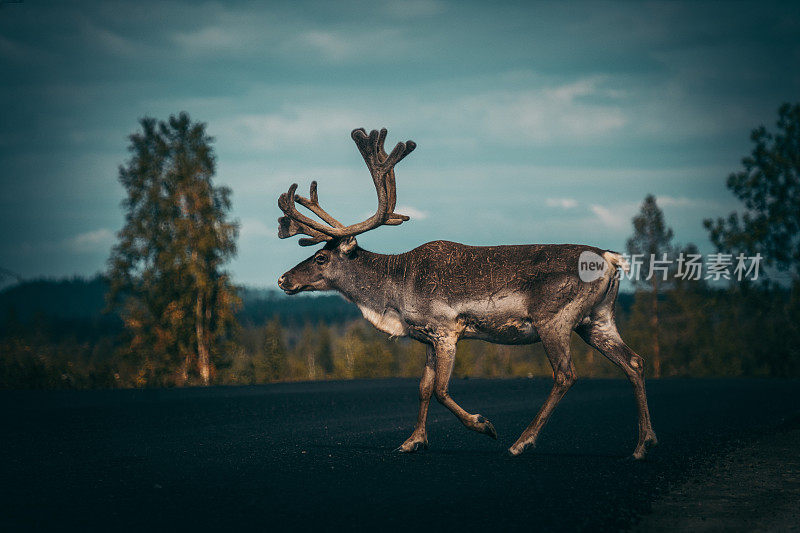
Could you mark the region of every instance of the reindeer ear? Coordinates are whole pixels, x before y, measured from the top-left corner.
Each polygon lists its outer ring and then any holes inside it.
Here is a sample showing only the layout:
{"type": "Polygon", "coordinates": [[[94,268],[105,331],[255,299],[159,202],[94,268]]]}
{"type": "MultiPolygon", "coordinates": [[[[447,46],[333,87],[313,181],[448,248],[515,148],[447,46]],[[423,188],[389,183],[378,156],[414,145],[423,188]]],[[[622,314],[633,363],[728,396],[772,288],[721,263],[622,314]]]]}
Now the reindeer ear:
{"type": "Polygon", "coordinates": [[[337,247],[339,252],[341,256],[350,255],[354,251],[357,245],[356,238],[353,236],[342,238],[337,247]]]}

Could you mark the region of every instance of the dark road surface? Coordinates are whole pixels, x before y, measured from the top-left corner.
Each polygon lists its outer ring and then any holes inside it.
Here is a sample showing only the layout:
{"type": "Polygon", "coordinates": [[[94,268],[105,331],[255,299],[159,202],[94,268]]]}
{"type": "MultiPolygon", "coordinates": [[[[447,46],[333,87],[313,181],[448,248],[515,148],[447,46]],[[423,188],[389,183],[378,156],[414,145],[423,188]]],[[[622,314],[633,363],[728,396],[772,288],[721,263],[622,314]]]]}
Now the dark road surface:
{"type": "Polygon", "coordinates": [[[235,388],[61,392],[1,392],[0,399],[4,420],[0,441],[0,529],[41,527],[54,531],[68,529],[173,529],[340,530],[534,530],[617,529],[629,527],[668,486],[693,475],[704,457],[741,439],[798,423],[798,381],[716,380],[666,380],[647,383],[654,426],[661,443],[642,464],[623,460],[634,450],[636,415],[632,390],[625,380],[580,380],[559,405],[534,450],[514,459],[502,454],[531,420],[550,388],[550,380],[453,380],[451,395],[468,410],[486,415],[499,432],[499,441],[468,431],[440,405],[432,404],[428,431],[431,449],[412,456],[391,453],[411,433],[417,410],[417,381],[404,379],[288,384],[235,388]]]}

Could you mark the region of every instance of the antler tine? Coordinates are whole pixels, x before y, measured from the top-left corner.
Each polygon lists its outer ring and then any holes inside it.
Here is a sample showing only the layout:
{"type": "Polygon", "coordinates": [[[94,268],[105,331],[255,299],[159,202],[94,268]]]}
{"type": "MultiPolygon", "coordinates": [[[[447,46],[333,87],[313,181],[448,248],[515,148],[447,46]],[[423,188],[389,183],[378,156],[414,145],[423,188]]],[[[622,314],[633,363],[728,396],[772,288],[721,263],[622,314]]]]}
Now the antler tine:
{"type": "Polygon", "coordinates": [[[410,140],[406,142],[399,142],[385,160],[384,164],[392,168],[409,154],[416,148],[416,143],[410,140]]]}
{"type": "Polygon", "coordinates": [[[389,155],[385,154],[384,143],[386,136],[386,129],[372,130],[369,136],[363,128],[352,130],[351,135],[363,157],[373,178],[379,199],[379,209],[381,204],[381,197],[386,196],[386,207],[384,224],[391,225],[398,225],[410,218],[393,212],[396,205],[396,186],[394,170],[395,165],[416,148],[416,144],[412,141],[398,143],[389,155]]]}
{"type": "Polygon", "coordinates": [[[295,201],[313,212],[332,227],[336,227],[340,228],[345,226],[337,220],[323,209],[318,202],[317,187],[317,181],[312,181],[310,188],[310,199],[308,199],[298,195],[295,196],[295,201]]]}
{"type": "MultiPolygon", "coordinates": [[[[394,166],[416,148],[416,144],[410,140],[405,143],[398,143],[390,155],[385,157],[387,164],[391,164],[391,169],[386,178],[387,186],[387,191],[389,202],[389,209],[392,215],[396,205],[396,187],[394,170],[394,166]]],[[[396,223],[399,224],[403,221],[409,219],[404,215],[398,215],[404,219],[396,223]]]]}
{"type": "Polygon", "coordinates": [[[373,157],[370,151],[369,136],[364,128],[359,128],[351,131],[351,137],[356,144],[362,156],[367,164],[370,169],[373,162],[373,157]]]}
{"type": "MultiPolygon", "coordinates": [[[[278,200],[278,206],[284,212],[285,216],[279,219],[279,238],[286,238],[301,233],[307,235],[317,242],[324,240],[330,240],[336,236],[330,233],[334,228],[324,226],[300,213],[296,208],[295,204],[297,183],[291,185],[287,193],[281,194],[278,200]]],[[[315,196],[314,192],[311,196],[315,196]]]]}
{"type": "Polygon", "coordinates": [[[378,153],[381,157],[384,161],[387,157],[384,147],[384,143],[387,135],[387,129],[382,127],[379,132],[378,141],[378,153]]]}
{"type": "Polygon", "coordinates": [[[380,154],[379,146],[380,142],[380,132],[377,130],[371,130],[369,136],[370,152],[374,155],[377,160],[380,160],[379,154],[380,154]]]}
{"type": "Polygon", "coordinates": [[[393,212],[396,204],[396,189],[394,166],[415,149],[416,145],[413,141],[401,142],[397,144],[390,154],[386,153],[384,146],[387,133],[387,129],[373,130],[368,134],[362,127],[352,131],[351,135],[367,165],[373,180],[378,200],[378,207],[374,215],[359,223],[345,226],[324,210],[319,204],[316,181],[311,182],[309,198],[296,195],[297,184],[293,184],[288,191],[279,197],[278,204],[285,216],[279,219],[279,238],[285,238],[302,233],[310,237],[300,239],[300,244],[306,246],[339,238],[354,236],[382,225],[398,225],[405,221],[410,220],[408,216],[393,212]],[[304,215],[297,210],[295,202],[307,208],[327,224],[322,224],[304,215]]]}
{"type": "MultiPolygon", "coordinates": [[[[392,167],[387,176],[387,184],[391,186],[387,186],[388,207],[389,213],[393,212],[396,204],[395,179],[394,170],[392,167]]],[[[388,155],[385,150],[384,144],[387,134],[387,128],[380,128],[378,140],[378,154],[381,160],[385,161],[388,159],[388,155]]]]}
{"type": "Polygon", "coordinates": [[[279,226],[278,235],[281,239],[290,237],[299,234],[303,234],[311,236],[311,239],[300,238],[300,244],[305,246],[330,239],[328,236],[320,234],[309,228],[304,227],[289,217],[285,216],[279,218],[279,226]]]}

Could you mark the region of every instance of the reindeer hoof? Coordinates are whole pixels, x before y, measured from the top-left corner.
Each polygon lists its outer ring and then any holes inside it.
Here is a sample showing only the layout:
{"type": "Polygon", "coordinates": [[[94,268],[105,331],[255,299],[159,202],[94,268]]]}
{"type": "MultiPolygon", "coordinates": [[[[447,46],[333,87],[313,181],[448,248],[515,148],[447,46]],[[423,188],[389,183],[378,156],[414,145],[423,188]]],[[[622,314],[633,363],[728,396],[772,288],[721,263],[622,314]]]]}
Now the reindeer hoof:
{"type": "Polygon", "coordinates": [[[655,434],[650,434],[639,444],[634,452],[630,458],[631,460],[640,461],[645,459],[648,451],[658,445],[658,441],[655,434]]]}
{"type": "Polygon", "coordinates": [[[516,457],[520,455],[527,449],[534,446],[530,444],[516,444],[516,443],[510,447],[507,451],[508,456],[512,457],[516,457]]]}
{"type": "Polygon", "coordinates": [[[485,433],[493,439],[496,440],[498,439],[497,433],[493,425],[487,419],[486,424],[485,433]]]}
{"type": "Polygon", "coordinates": [[[405,443],[393,451],[397,453],[412,453],[416,452],[420,450],[427,450],[429,447],[428,443],[424,441],[417,441],[410,443],[405,443]]]}
{"type": "Polygon", "coordinates": [[[479,429],[479,431],[489,436],[495,440],[497,440],[497,433],[492,423],[486,419],[482,415],[478,415],[477,419],[477,423],[483,425],[483,427],[479,429]]]}
{"type": "Polygon", "coordinates": [[[520,456],[524,450],[511,447],[506,450],[506,456],[514,458],[520,456]]]}

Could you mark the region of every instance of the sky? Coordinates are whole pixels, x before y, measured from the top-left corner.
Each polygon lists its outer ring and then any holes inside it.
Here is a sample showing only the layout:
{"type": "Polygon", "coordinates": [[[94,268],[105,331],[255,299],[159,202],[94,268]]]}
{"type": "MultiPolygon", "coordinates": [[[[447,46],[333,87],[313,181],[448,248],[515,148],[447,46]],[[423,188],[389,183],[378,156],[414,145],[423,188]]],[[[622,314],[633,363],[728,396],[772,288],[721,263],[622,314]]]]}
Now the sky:
{"type": "Polygon", "coordinates": [[[312,252],[290,239],[277,239],[277,197],[296,181],[303,193],[315,178],[323,206],[346,224],[361,221],[375,211],[376,198],[369,174],[348,133],[356,127],[389,129],[387,147],[401,140],[414,139],[418,149],[397,166],[398,212],[412,216],[403,226],[380,228],[358,237],[362,248],[394,254],[438,238],[479,245],[570,242],[623,251],[634,215],[646,194],[654,193],[679,243],[695,242],[703,251],[712,251],[701,220],[726,214],[740,206],[724,185],[751,149],[750,130],[762,124],[772,129],[780,103],[800,100],[800,4],[791,2],[453,2],[437,0],[346,2],[230,2],[116,1],[0,2],[0,266],[25,278],[89,275],[102,271],[123,219],[118,169],[129,158],[127,138],[145,115],[163,120],[182,111],[207,124],[218,160],[215,183],[232,188],[232,217],[241,223],[237,258],[228,265],[236,283],[273,288],[279,275],[312,252]]]}

